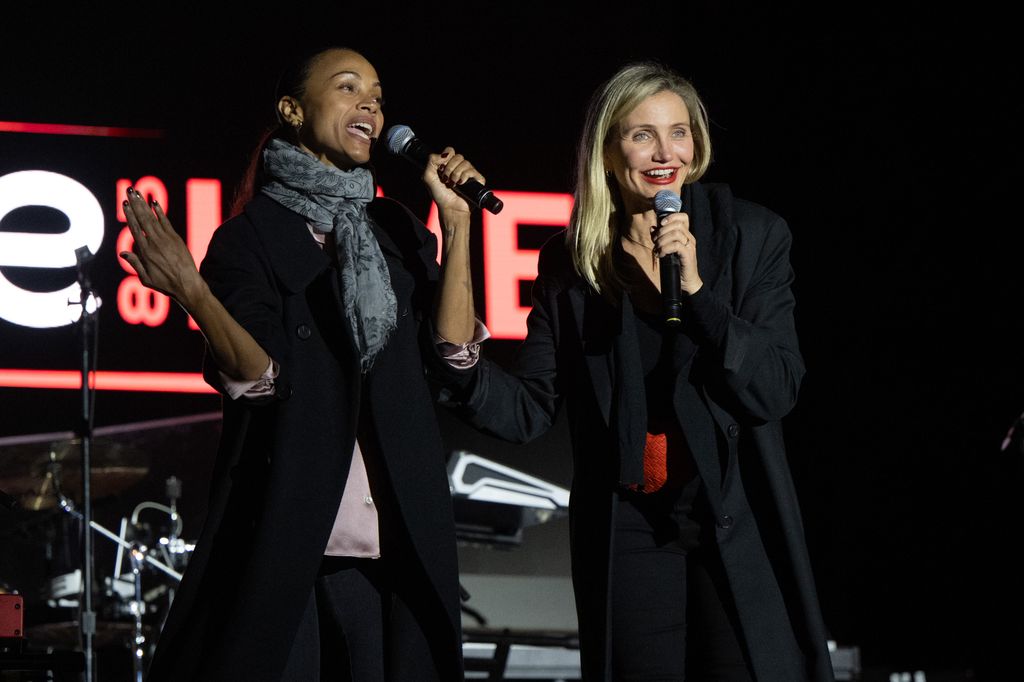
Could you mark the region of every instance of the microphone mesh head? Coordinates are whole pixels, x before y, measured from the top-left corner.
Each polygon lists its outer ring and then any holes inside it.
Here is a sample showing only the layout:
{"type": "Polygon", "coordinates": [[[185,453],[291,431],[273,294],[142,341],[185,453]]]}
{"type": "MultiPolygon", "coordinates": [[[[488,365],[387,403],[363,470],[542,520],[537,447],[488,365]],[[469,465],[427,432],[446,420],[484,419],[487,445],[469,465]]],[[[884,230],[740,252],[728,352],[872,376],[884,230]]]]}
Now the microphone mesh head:
{"type": "Polygon", "coordinates": [[[682,208],[682,204],[680,196],[671,190],[660,190],[654,198],[654,204],[655,210],[659,215],[663,214],[679,212],[682,208]]]}
{"type": "Polygon", "coordinates": [[[394,154],[401,155],[406,145],[416,136],[409,126],[399,124],[390,127],[386,134],[388,150],[394,154]]]}

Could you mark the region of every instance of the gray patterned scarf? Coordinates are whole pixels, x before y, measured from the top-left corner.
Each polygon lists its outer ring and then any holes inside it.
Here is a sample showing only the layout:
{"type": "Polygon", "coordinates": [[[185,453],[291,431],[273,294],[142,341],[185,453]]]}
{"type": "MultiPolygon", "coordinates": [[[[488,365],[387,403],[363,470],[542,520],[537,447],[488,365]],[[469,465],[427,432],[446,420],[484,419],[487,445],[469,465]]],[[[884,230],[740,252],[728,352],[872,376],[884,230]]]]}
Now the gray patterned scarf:
{"type": "Polygon", "coordinates": [[[386,262],[371,228],[366,206],[373,199],[374,191],[371,173],[363,167],[345,171],[325,165],[293,145],[280,139],[272,139],[263,152],[264,170],[269,179],[260,191],[285,207],[305,217],[317,232],[333,234],[337,252],[344,316],[348,320],[361,361],[362,372],[366,373],[396,326],[396,300],[386,262]]]}

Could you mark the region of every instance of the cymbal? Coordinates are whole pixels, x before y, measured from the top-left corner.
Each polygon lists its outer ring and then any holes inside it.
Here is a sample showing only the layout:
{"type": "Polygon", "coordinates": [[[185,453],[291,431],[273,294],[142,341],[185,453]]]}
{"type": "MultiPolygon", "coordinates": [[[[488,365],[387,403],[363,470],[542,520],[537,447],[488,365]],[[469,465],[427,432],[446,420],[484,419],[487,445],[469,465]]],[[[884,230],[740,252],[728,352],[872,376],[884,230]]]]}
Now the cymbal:
{"type": "MultiPolygon", "coordinates": [[[[58,488],[67,496],[79,502],[81,495],[81,439],[73,438],[44,443],[29,443],[6,447],[0,453],[0,488],[18,500],[22,508],[35,511],[53,508],[59,504],[58,488]]],[[[118,493],[143,479],[149,470],[148,456],[145,452],[109,438],[93,438],[91,445],[91,486],[93,498],[101,498],[118,493]]]]}

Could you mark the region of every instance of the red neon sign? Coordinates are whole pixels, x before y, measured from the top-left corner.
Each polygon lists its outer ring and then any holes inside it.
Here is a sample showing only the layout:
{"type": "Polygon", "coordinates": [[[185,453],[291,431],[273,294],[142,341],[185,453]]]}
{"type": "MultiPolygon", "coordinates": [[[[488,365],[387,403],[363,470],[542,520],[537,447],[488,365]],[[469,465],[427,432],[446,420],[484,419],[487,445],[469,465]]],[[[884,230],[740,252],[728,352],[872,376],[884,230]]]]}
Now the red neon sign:
{"type": "MultiPolygon", "coordinates": [[[[521,339],[525,337],[525,322],[530,306],[519,303],[519,282],[535,279],[537,272],[537,251],[532,249],[520,249],[517,244],[518,228],[521,224],[563,226],[567,224],[572,204],[572,195],[564,194],[513,192],[500,192],[506,208],[499,216],[484,214],[483,235],[486,322],[495,339],[521,339]]],[[[186,243],[197,262],[202,260],[213,232],[221,221],[221,185],[218,179],[193,179],[186,181],[186,243]]],[[[199,374],[147,372],[102,372],[96,372],[96,389],[104,390],[203,393],[212,392],[199,374]]],[[[133,273],[122,280],[117,293],[117,306],[121,319],[130,324],[159,327],[167,320],[170,304],[168,297],[145,288],[133,273]]],[[[0,369],[0,386],[22,388],[75,389],[80,388],[80,376],[74,371],[0,369]]],[[[147,175],[134,184],[140,191],[167,205],[167,189],[159,178],[147,175]]],[[[127,226],[123,226],[116,243],[116,253],[131,248],[132,240],[127,226]]],[[[432,204],[427,222],[428,228],[440,238],[438,208],[432,204]]],[[[117,182],[118,198],[132,182],[123,178],[117,182]]],[[[123,220],[123,213],[118,202],[118,218],[123,220]]],[[[129,274],[131,269],[122,263],[122,268],[129,274]]]]}
{"type": "Polygon", "coordinates": [[[0,121],[0,132],[27,133],[53,135],[87,136],[125,138],[146,138],[155,139],[164,137],[164,130],[118,127],[21,122],[9,121],[0,121]]]}
{"type": "MultiPolygon", "coordinates": [[[[215,393],[199,373],[97,371],[90,374],[90,385],[97,390],[191,393],[215,393]]],[[[40,370],[0,369],[0,386],[16,388],[67,389],[81,389],[81,372],[70,370],[40,370]]]]}
{"type": "MultiPolygon", "coordinates": [[[[569,194],[498,191],[504,202],[505,209],[499,216],[484,213],[481,239],[483,254],[482,272],[486,310],[486,323],[495,339],[524,339],[529,303],[520,302],[520,285],[536,277],[537,250],[518,247],[519,225],[566,226],[573,202],[569,194]]],[[[115,300],[119,318],[127,324],[160,329],[169,318],[170,301],[166,296],[147,290],[116,254],[132,247],[132,237],[126,226],[121,201],[129,185],[160,202],[165,211],[171,211],[168,187],[160,177],[149,175],[133,180],[126,178],[116,179],[113,212],[120,225],[113,258],[124,271],[115,300]]],[[[197,263],[203,260],[212,234],[223,220],[221,180],[210,178],[190,178],[185,181],[184,209],[178,212],[185,242],[197,263]]],[[[98,371],[92,376],[97,390],[213,393],[197,373],[98,371]]],[[[0,369],[0,387],[74,390],[80,387],[80,374],[73,370],[23,369],[0,369]]],[[[112,137],[162,137],[164,131],[107,127],[6,122],[0,121],[0,132],[11,132],[112,137]]],[[[17,295],[5,304],[13,312],[5,320],[21,326],[53,327],[71,323],[71,319],[36,323],[17,321],[13,311],[31,307],[53,293],[20,290],[14,283],[6,282],[0,296],[17,295]]],[[[8,232],[4,238],[12,241],[5,253],[12,262],[22,258],[26,267],[67,267],[62,263],[35,266],[33,260],[12,249],[30,237],[8,232]]],[[[53,206],[71,216],[76,238],[93,234],[84,230],[85,208],[77,213],[61,204],[53,206]]],[[[23,204],[43,203],[12,189],[5,198],[9,210],[23,204]]],[[[442,241],[437,207],[432,203],[425,224],[442,241]]],[[[97,246],[102,235],[103,221],[98,205],[95,235],[97,246]]],[[[74,179],[49,173],[50,183],[62,177],[67,184],[74,179]]],[[[58,249],[45,241],[47,251],[58,249]]],[[[46,235],[56,245],[59,237],[46,235]]],[[[84,185],[80,192],[92,197],[84,185]]],[[[378,186],[376,196],[385,196],[378,186]]]]}
{"type": "Polygon", "coordinates": [[[485,294],[488,328],[494,338],[509,339],[524,339],[526,331],[526,319],[530,308],[520,304],[518,291],[520,280],[535,280],[537,275],[537,251],[518,248],[518,226],[522,224],[564,226],[568,224],[572,206],[572,196],[568,194],[513,192],[499,192],[506,208],[497,216],[484,212],[483,231],[485,294]]]}

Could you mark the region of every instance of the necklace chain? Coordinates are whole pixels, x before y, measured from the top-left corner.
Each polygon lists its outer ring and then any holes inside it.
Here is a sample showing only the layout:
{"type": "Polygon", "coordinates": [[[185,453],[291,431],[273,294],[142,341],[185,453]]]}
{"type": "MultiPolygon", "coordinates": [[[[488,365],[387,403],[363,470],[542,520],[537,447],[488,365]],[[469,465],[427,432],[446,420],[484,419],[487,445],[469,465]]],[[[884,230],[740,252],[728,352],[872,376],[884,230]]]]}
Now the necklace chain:
{"type": "Polygon", "coordinates": [[[623,235],[627,240],[644,248],[652,252],[653,254],[653,244],[650,246],[631,237],[628,232],[624,232],[623,235]]]}

